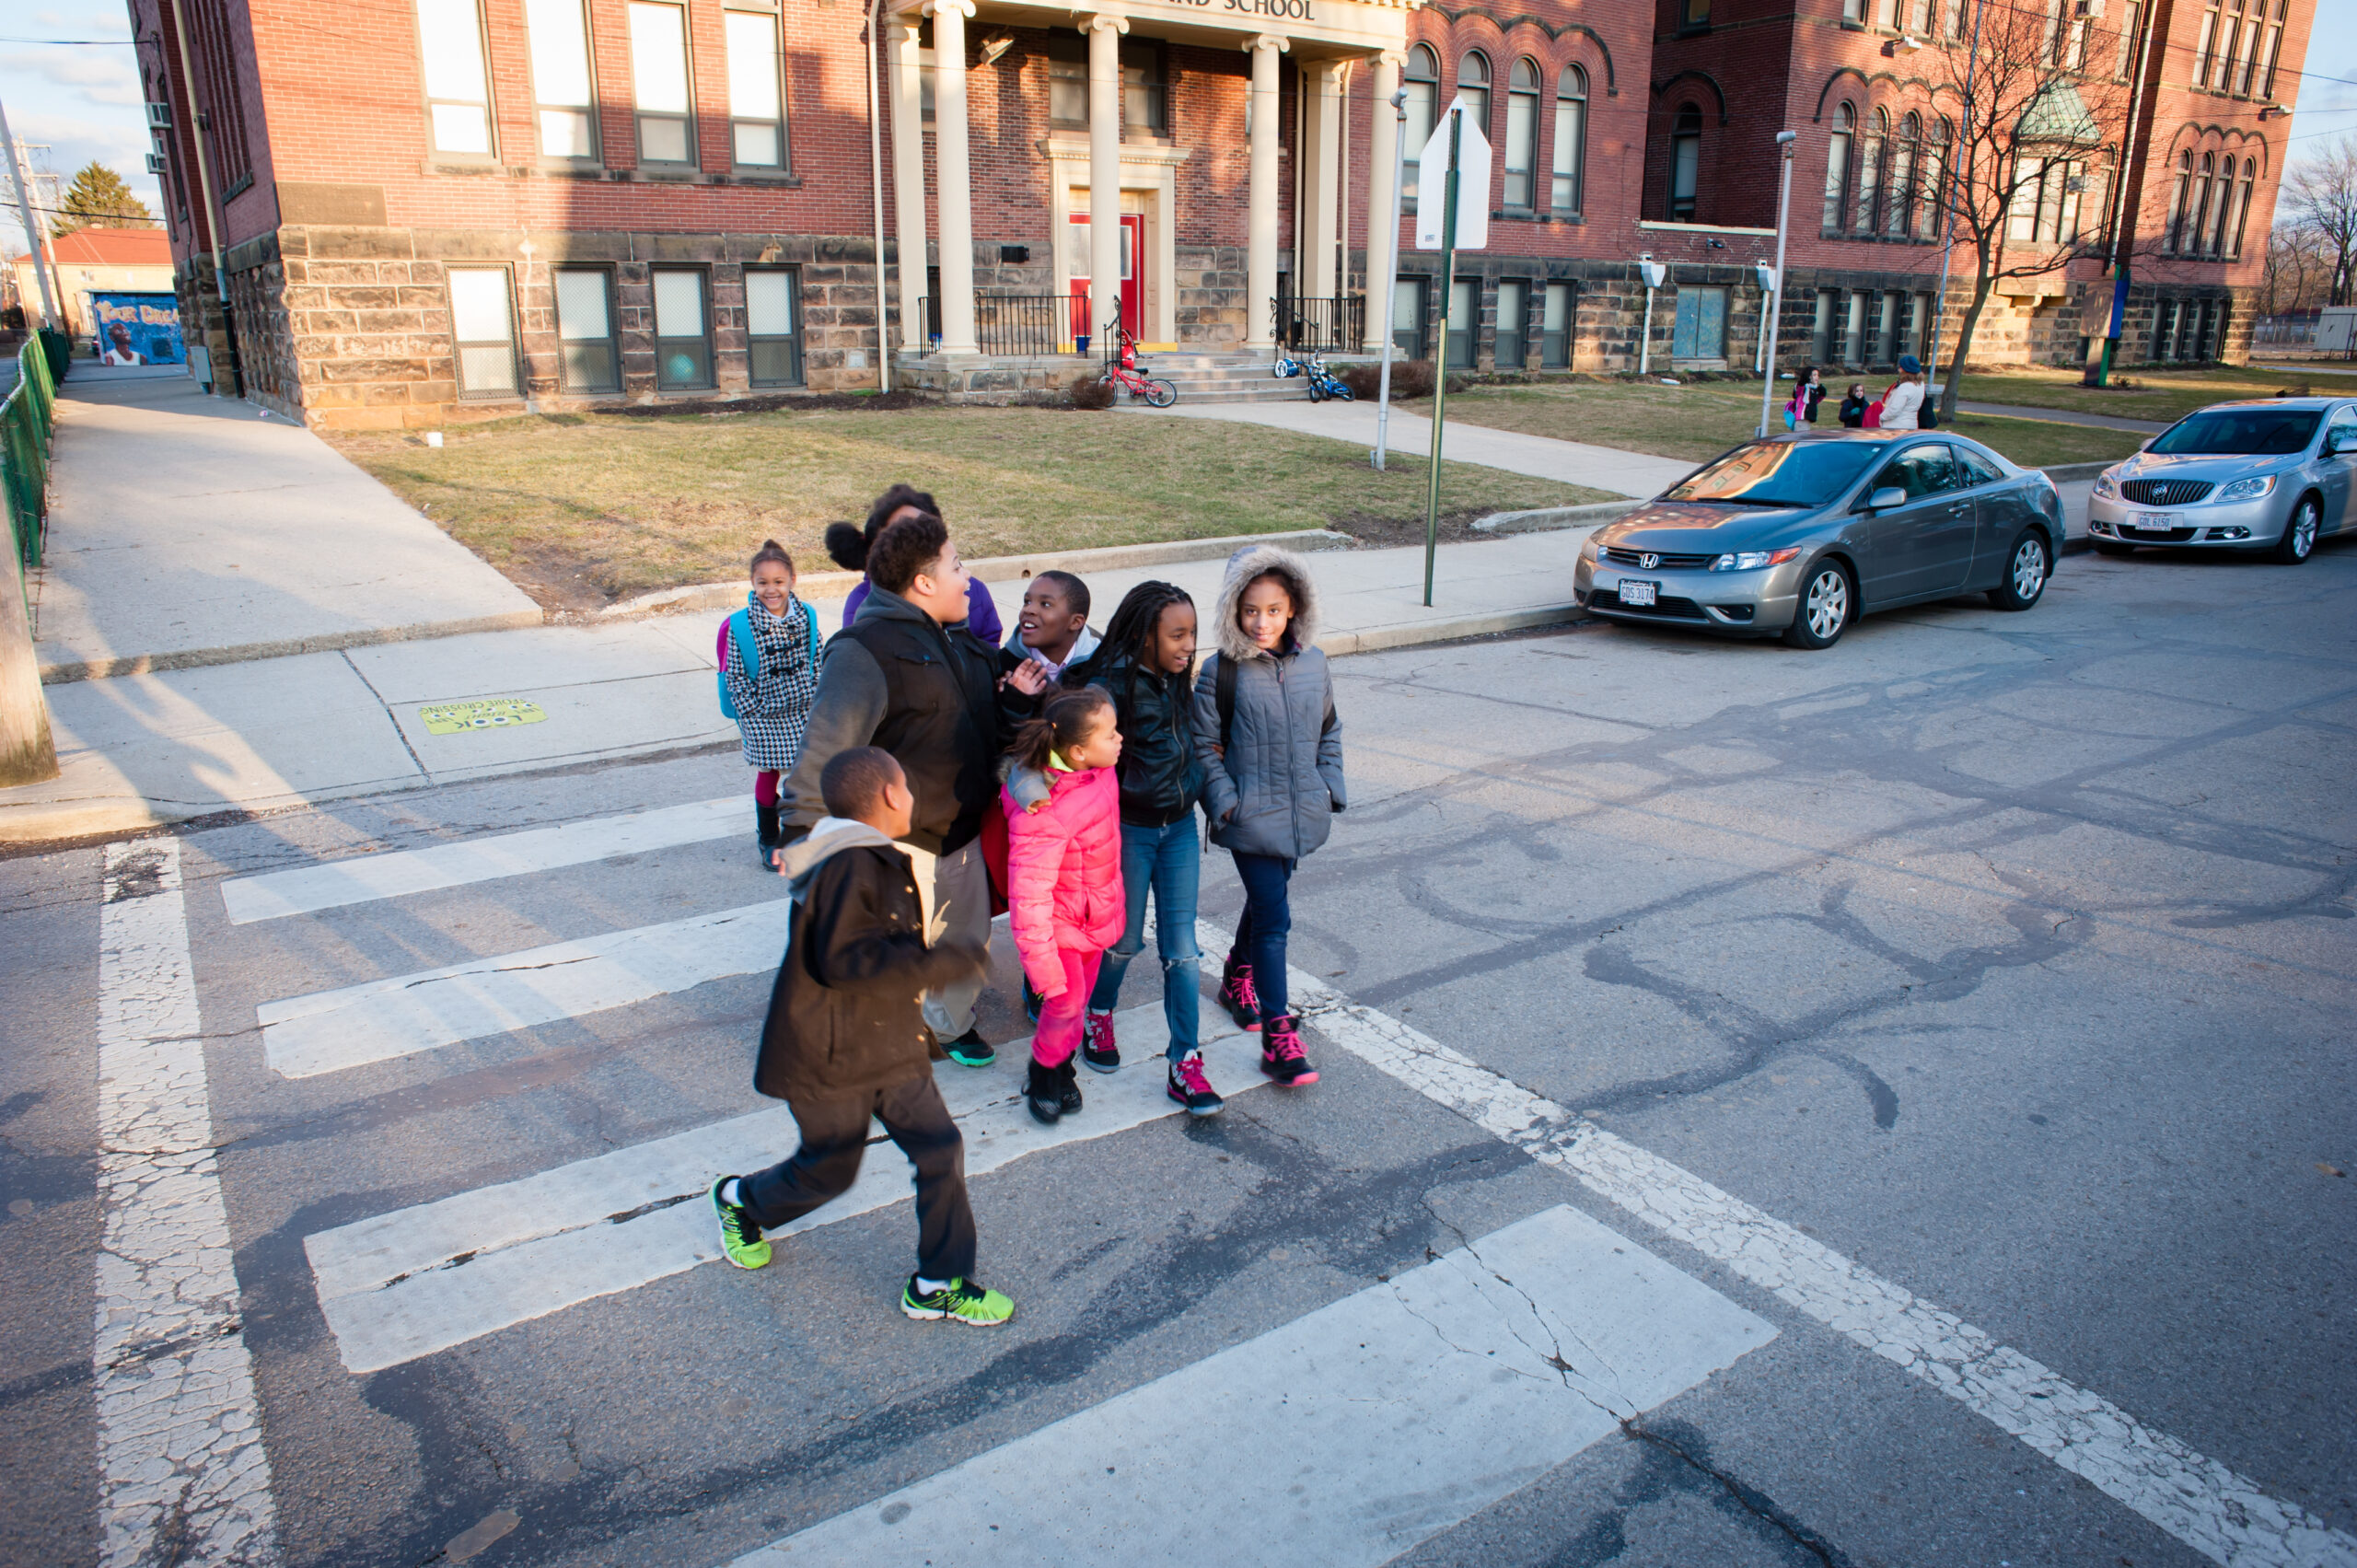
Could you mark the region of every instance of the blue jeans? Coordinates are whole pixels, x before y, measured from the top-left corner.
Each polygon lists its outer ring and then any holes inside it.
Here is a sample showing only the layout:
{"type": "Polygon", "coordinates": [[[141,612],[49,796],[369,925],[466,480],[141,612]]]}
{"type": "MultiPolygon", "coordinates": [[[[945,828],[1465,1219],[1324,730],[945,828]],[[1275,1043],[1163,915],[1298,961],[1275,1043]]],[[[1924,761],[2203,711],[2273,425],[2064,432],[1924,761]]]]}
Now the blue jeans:
{"type": "Polygon", "coordinates": [[[1251,964],[1260,1014],[1264,1019],[1289,1013],[1286,987],[1286,951],[1290,923],[1288,887],[1296,862],[1286,858],[1231,852],[1247,900],[1236,930],[1233,955],[1251,964]]]}
{"type": "Polygon", "coordinates": [[[1151,889],[1155,908],[1156,945],[1164,973],[1164,1005],[1169,1038],[1167,1053],[1176,1063],[1199,1049],[1198,947],[1196,938],[1201,849],[1192,813],[1162,829],[1122,823],[1122,873],[1127,909],[1125,931],[1115,946],[1105,953],[1089,1005],[1094,1010],[1109,1011],[1115,1005],[1129,962],[1142,951],[1147,896],[1151,889]]]}

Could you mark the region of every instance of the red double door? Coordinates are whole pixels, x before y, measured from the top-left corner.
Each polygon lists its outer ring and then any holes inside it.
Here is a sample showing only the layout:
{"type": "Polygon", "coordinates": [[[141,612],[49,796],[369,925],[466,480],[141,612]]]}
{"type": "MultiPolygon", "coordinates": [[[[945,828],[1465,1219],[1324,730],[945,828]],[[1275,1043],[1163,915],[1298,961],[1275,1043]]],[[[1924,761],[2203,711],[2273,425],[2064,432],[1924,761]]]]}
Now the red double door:
{"type": "MultiPolygon", "coordinates": [[[[1094,261],[1086,231],[1090,221],[1087,214],[1075,214],[1069,220],[1076,228],[1074,238],[1072,286],[1074,302],[1073,331],[1076,334],[1093,334],[1111,319],[1107,292],[1086,274],[1094,261]],[[1096,323],[1087,322],[1077,301],[1086,294],[1090,301],[1089,311],[1097,317],[1096,323]]],[[[1133,338],[1141,335],[1143,251],[1143,215],[1126,214],[1120,217],[1121,233],[1119,294],[1121,325],[1133,338]]]]}

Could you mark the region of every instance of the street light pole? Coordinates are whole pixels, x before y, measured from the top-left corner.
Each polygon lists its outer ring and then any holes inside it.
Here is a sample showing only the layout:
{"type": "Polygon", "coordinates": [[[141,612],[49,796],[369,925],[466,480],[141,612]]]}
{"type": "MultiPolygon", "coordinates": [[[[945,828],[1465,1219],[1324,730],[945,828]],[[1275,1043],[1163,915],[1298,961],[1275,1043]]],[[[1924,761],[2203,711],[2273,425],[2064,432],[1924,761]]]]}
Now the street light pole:
{"type": "Polygon", "coordinates": [[[1766,318],[1766,346],[1761,410],[1758,436],[1764,438],[1770,432],[1771,401],[1776,384],[1776,351],[1784,274],[1790,187],[1796,133],[1783,130],[1775,135],[1781,164],[1776,259],[1772,288],[1762,302],[1766,318]]]}
{"type": "Polygon", "coordinates": [[[1404,87],[1389,99],[1399,125],[1395,136],[1395,165],[1387,228],[1380,244],[1369,243],[1370,258],[1378,249],[1386,261],[1387,284],[1384,297],[1383,334],[1378,407],[1377,444],[1372,455],[1373,468],[1379,472],[1386,470],[1391,366],[1395,334],[1391,326],[1395,319],[1398,279],[1397,252],[1399,230],[1403,210],[1404,156],[1408,95],[1404,87]]]}
{"type": "Polygon", "coordinates": [[[1431,423],[1430,454],[1428,467],[1428,505],[1423,605],[1432,606],[1436,549],[1447,365],[1447,347],[1453,283],[1453,268],[1457,238],[1460,148],[1464,113],[1461,100],[1451,104],[1449,110],[1450,137],[1444,196],[1440,323],[1441,351],[1431,423]]]}

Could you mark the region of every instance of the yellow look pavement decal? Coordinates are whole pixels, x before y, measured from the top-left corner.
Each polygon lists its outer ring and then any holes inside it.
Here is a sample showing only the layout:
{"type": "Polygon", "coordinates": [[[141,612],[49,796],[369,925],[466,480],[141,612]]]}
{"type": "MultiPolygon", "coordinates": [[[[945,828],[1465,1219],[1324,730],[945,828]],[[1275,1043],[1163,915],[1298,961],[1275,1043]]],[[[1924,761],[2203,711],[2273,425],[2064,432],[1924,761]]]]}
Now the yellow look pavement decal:
{"type": "Polygon", "coordinates": [[[456,703],[423,706],[418,712],[430,735],[447,735],[545,722],[548,715],[537,703],[522,699],[484,699],[456,703]]]}

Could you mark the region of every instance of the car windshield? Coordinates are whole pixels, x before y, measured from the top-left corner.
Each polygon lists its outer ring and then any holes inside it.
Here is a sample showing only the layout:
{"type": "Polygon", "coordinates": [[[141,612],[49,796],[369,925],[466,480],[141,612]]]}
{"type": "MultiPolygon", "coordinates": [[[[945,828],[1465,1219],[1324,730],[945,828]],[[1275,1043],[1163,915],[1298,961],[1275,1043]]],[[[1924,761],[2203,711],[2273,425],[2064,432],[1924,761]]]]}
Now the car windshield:
{"type": "Polygon", "coordinates": [[[1759,506],[1817,507],[1835,500],[1886,449],[1880,444],[1856,441],[1794,442],[1756,441],[1736,448],[1665,493],[1663,500],[1726,503],[1759,506]]]}
{"type": "Polygon", "coordinates": [[[2152,442],[2149,450],[2160,454],[2260,455],[2287,455],[2304,450],[2320,423],[2321,411],[2300,409],[2228,408],[2200,411],[2186,417],[2152,442]]]}

